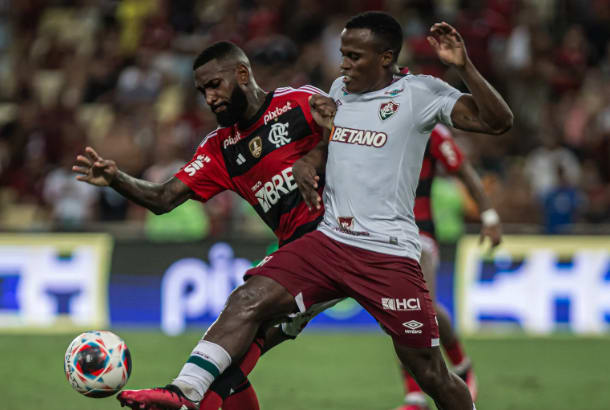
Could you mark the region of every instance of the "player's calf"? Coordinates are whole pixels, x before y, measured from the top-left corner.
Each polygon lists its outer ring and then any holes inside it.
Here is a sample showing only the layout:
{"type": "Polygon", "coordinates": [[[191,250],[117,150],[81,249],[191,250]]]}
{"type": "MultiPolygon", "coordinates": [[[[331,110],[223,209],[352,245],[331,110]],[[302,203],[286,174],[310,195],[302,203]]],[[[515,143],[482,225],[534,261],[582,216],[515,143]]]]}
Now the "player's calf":
{"type": "Polygon", "coordinates": [[[426,393],[432,397],[439,409],[473,410],[473,403],[466,385],[459,377],[454,374],[449,372],[442,357],[439,347],[427,348],[411,348],[394,343],[395,349],[398,356],[401,361],[411,372],[419,385],[426,393]]]}

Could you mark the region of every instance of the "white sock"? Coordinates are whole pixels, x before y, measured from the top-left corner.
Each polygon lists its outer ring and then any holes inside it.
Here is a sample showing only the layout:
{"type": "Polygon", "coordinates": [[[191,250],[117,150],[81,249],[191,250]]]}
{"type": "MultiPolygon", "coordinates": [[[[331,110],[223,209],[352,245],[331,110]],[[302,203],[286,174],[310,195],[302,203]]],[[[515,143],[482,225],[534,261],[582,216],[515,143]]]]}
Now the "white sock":
{"type": "Polygon", "coordinates": [[[187,398],[195,402],[199,402],[209,387],[216,378],[230,366],[231,362],[231,358],[224,348],[219,345],[203,340],[201,340],[194,349],[177,377],[172,383],[179,387],[183,392],[187,398]]]}

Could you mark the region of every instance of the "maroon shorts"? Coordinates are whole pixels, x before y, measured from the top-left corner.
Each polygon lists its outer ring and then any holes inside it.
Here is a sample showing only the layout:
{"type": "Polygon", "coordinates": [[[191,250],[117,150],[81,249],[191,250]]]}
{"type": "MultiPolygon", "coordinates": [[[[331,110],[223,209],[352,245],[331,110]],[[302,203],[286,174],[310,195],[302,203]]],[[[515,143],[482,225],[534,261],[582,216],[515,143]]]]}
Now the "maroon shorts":
{"type": "Polygon", "coordinates": [[[300,311],[304,312],[314,304],[344,297],[352,297],[376,319],[398,344],[418,348],[439,346],[438,326],[432,303],[418,262],[409,258],[384,254],[350,246],[334,240],[318,231],[313,231],[286,245],[267,257],[256,267],[249,270],[245,276],[259,275],[266,276],[281,284],[294,296],[300,311]]]}

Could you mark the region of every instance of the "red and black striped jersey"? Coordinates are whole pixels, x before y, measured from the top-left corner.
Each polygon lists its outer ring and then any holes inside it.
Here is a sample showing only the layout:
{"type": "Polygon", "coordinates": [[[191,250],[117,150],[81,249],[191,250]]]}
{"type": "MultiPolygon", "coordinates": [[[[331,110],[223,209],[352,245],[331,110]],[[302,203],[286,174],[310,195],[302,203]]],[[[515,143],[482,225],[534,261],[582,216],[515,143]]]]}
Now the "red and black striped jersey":
{"type": "Polygon", "coordinates": [[[206,201],[224,190],[231,190],[237,193],[251,205],[267,225],[273,230],[281,245],[315,229],[323,214],[323,209],[309,211],[300,194],[292,173],[292,165],[319,143],[323,133],[311,115],[308,99],[313,94],[325,94],[314,86],[304,86],[297,89],[287,87],[279,88],[268,94],[263,105],[249,124],[216,129],[206,136],[198,147],[191,161],[176,173],[176,177],[190,187],[200,201],[206,201]]]}
{"type": "Polygon", "coordinates": [[[451,173],[457,172],[463,163],[464,156],[452,137],[450,130],[442,124],[438,124],[431,133],[424,155],[418,186],[416,192],[414,211],[416,222],[421,233],[433,238],[435,237],[434,225],[430,199],[432,183],[436,172],[437,161],[440,161],[446,170],[451,173]]]}

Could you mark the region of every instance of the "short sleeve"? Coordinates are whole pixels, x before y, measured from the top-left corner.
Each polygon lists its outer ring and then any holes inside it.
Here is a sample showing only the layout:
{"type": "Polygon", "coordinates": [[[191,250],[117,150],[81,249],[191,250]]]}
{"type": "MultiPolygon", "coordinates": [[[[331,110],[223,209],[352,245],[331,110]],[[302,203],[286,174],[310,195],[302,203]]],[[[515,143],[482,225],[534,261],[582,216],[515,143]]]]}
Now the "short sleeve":
{"type": "Polygon", "coordinates": [[[446,127],[439,124],[433,130],[430,135],[430,149],[431,155],[441,162],[447,171],[453,173],[457,172],[464,160],[464,155],[457,145],[451,134],[450,130],[446,127]]]}
{"type": "Polygon", "coordinates": [[[461,92],[440,79],[431,76],[423,75],[417,75],[410,81],[413,81],[413,93],[414,101],[419,110],[418,114],[420,117],[422,131],[429,132],[438,122],[450,127],[453,125],[451,119],[451,114],[455,104],[459,98],[463,95],[461,92]]]}
{"type": "Polygon", "coordinates": [[[329,91],[329,95],[332,99],[336,101],[340,97],[343,92],[342,90],[343,88],[343,77],[338,77],[340,78],[335,79],[331,86],[329,91]]]}
{"type": "Polygon", "coordinates": [[[312,85],[305,85],[298,88],[297,91],[304,92],[306,97],[301,104],[303,111],[307,113],[306,117],[311,127],[314,134],[319,135],[321,139],[323,134],[323,129],[316,122],[313,117],[309,103],[309,96],[316,94],[322,95],[326,97],[330,97],[327,93],[320,89],[312,85]]]}
{"type": "Polygon", "coordinates": [[[179,170],[174,176],[179,179],[184,183],[197,195],[198,199],[204,202],[207,201],[217,194],[225,190],[230,188],[231,183],[221,154],[219,149],[218,136],[213,132],[207,136],[198,147],[192,159],[179,170]]]}

